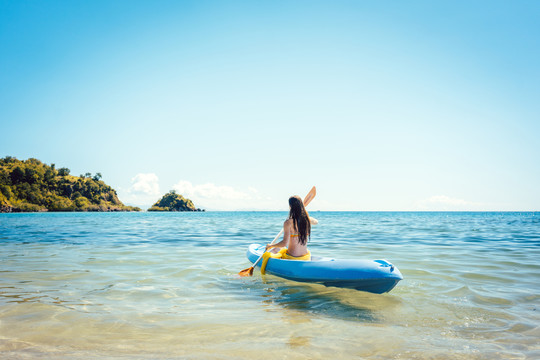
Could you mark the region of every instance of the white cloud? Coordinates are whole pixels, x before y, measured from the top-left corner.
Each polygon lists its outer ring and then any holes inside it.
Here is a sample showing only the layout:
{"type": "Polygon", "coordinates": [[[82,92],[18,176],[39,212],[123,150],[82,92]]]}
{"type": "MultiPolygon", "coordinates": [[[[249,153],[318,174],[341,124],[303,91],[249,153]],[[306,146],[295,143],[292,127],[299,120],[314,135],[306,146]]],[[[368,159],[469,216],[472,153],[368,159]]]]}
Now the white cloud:
{"type": "Polygon", "coordinates": [[[239,191],[229,186],[220,186],[210,183],[195,185],[188,181],[182,180],[173,186],[173,189],[182,194],[188,197],[195,197],[207,199],[217,199],[240,200],[250,199],[250,193],[239,191]]]}
{"type": "MultiPolygon", "coordinates": [[[[189,181],[181,180],[171,187],[178,193],[192,200],[196,207],[211,210],[223,210],[227,211],[238,210],[275,210],[280,208],[281,203],[277,203],[269,197],[261,195],[258,190],[252,187],[245,189],[239,189],[226,185],[217,185],[212,183],[194,184],[189,181]]],[[[153,173],[139,173],[131,179],[131,186],[127,189],[118,188],[118,191],[121,201],[128,205],[138,206],[144,209],[148,208],[156,202],[163,194],[160,189],[158,176],[153,173]]]]}
{"type": "Polygon", "coordinates": [[[160,194],[159,184],[159,180],[156,174],[150,173],[140,173],[131,179],[132,184],[129,191],[134,194],[141,194],[155,196],[159,196],[160,194]]]}
{"type": "Polygon", "coordinates": [[[227,185],[218,185],[211,183],[200,184],[196,185],[187,180],[182,180],[175,184],[172,188],[182,195],[192,200],[198,208],[199,207],[214,210],[248,210],[265,209],[273,205],[268,197],[264,197],[260,195],[256,188],[250,187],[246,190],[239,190],[227,185]]]}
{"type": "Polygon", "coordinates": [[[436,195],[429,198],[418,201],[415,205],[416,210],[433,211],[468,211],[481,210],[485,205],[485,204],[473,202],[461,199],[455,198],[450,197],[445,195],[436,195]]]}
{"type": "Polygon", "coordinates": [[[159,199],[161,195],[159,184],[159,179],[155,173],[139,173],[131,179],[131,186],[127,189],[119,189],[119,195],[121,200],[126,204],[138,206],[145,208],[149,207],[159,199]]]}

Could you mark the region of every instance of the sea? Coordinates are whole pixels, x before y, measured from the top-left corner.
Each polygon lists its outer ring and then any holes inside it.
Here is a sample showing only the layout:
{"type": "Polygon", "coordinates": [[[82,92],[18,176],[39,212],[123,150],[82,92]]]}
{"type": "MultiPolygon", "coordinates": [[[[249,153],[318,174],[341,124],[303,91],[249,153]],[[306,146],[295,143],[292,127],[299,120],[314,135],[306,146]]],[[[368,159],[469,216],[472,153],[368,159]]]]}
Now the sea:
{"type": "Polygon", "coordinates": [[[255,271],[252,277],[239,277],[237,272],[250,266],[245,254],[249,245],[269,243],[279,233],[287,212],[208,212],[174,213],[25,213],[0,214],[0,359],[432,359],[540,359],[540,212],[311,212],[320,223],[313,227],[309,247],[314,255],[346,259],[387,259],[400,270],[405,278],[390,292],[382,295],[287,280],[255,271]]]}

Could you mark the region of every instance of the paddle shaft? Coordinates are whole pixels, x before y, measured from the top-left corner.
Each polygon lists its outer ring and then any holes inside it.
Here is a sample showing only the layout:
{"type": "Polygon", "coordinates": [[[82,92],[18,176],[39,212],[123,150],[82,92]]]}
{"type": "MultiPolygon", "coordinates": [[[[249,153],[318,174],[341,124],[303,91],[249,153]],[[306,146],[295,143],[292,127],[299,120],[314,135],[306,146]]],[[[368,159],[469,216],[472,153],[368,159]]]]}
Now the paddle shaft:
{"type": "MultiPolygon", "coordinates": [[[[270,243],[271,245],[275,243],[281,235],[283,233],[284,229],[282,228],[281,230],[271,243],[270,243]]],[[[261,255],[252,266],[253,267],[255,267],[262,258],[263,256],[261,255]]]]}

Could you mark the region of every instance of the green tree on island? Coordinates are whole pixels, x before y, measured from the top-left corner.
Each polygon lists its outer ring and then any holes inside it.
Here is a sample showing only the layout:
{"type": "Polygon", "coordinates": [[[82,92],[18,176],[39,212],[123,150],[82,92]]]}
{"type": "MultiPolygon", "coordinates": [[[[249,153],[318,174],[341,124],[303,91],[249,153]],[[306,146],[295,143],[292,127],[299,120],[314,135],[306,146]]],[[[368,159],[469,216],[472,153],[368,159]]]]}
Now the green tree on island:
{"type": "Polygon", "coordinates": [[[48,211],[140,211],[140,208],[124,205],[118,198],[116,191],[101,180],[101,173],[97,173],[92,179],[90,172],[81,177],[71,176],[69,168],[61,168],[56,171],[55,164],[49,166],[34,158],[22,161],[10,156],[0,159],[0,212],[25,212],[48,211]]]}
{"type": "Polygon", "coordinates": [[[166,194],[150,208],[149,207],[148,211],[204,211],[200,209],[197,209],[191,200],[185,198],[181,195],[177,194],[175,190],[172,190],[166,194]]]}

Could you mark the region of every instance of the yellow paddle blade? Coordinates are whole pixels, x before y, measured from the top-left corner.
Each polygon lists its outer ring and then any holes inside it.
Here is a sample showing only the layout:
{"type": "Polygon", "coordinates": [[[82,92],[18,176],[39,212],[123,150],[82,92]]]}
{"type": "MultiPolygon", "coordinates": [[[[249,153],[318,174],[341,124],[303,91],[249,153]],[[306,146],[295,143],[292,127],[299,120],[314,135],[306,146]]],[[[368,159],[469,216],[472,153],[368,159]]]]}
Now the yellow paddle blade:
{"type": "Polygon", "coordinates": [[[254,267],[250,267],[250,268],[245,269],[239,272],[238,275],[242,277],[246,277],[254,275],[253,274],[254,267]]]}
{"type": "Polygon", "coordinates": [[[316,188],[317,187],[313,186],[309,193],[305,196],[303,203],[304,203],[304,206],[307,206],[313,199],[316,195],[316,188]]]}

